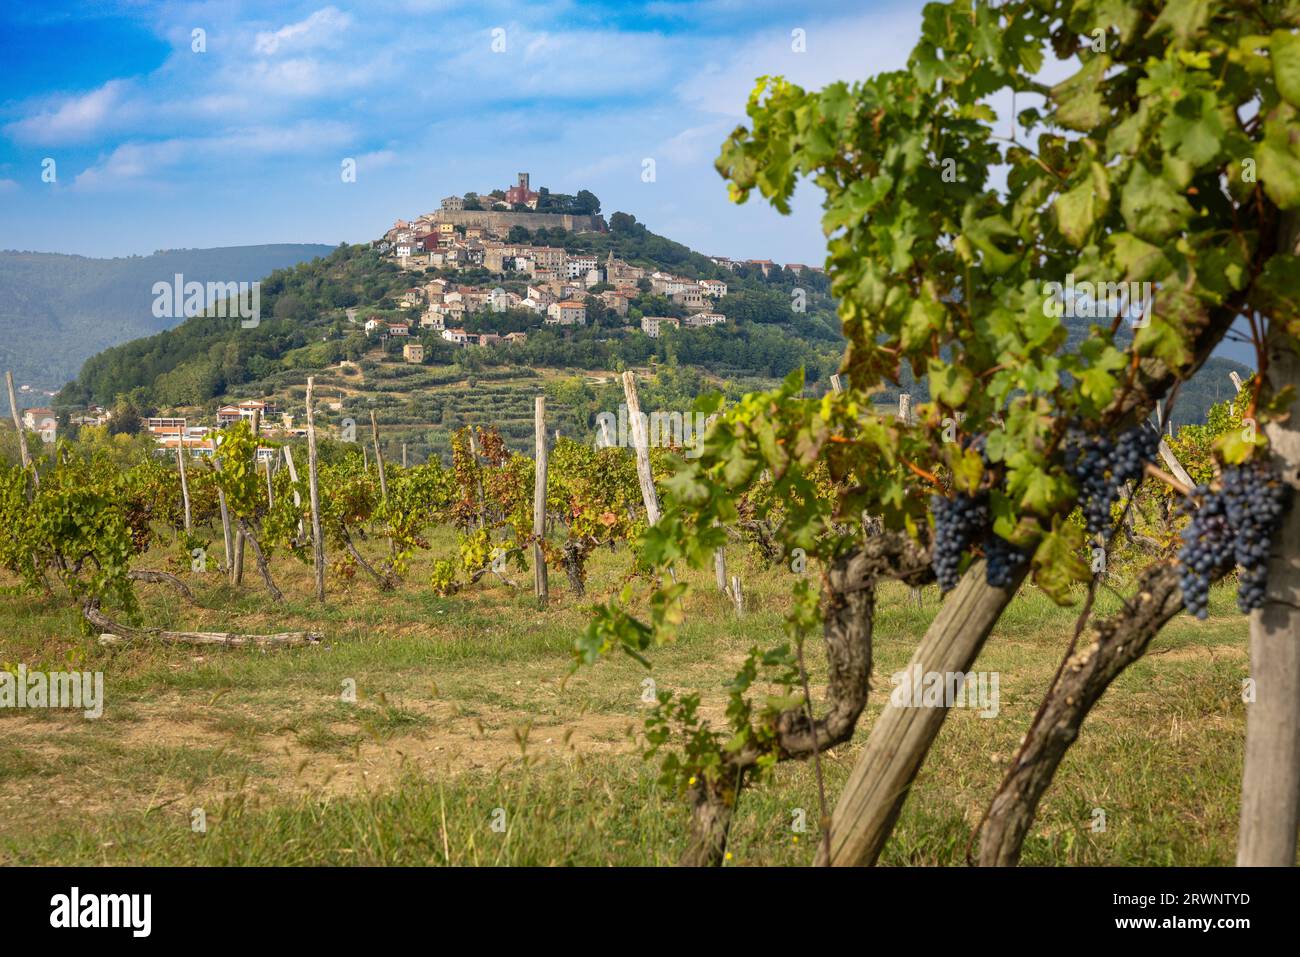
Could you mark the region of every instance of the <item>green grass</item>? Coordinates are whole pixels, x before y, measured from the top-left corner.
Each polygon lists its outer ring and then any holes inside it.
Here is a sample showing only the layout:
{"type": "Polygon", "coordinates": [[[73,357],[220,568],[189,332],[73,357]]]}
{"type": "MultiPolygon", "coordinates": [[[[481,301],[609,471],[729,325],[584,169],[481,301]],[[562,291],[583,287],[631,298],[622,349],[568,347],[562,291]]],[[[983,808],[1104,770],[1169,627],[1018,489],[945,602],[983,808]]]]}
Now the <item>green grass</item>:
{"type": "MultiPolygon", "coordinates": [[[[0,711],[0,863],[123,864],[668,864],[681,852],[686,817],[682,802],[656,785],[657,769],[640,758],[642,667],[624,656],[570,673],[570,648],[589,618],[588,607],[619,587],[629,555],[601,552],[593,566],[588,599],[575,600],[554,575],[552,608],[540,612],[530,597],[497,583],[438,599],[425,586],[430,557],[421,556],[398,591],[380,594],[364,580],[329,580],[330,602],[322,609],[311,600],[310,569],[282,557],[272,567],[290,602],[273,609],[253,575],[240,590],[197,577],[200,607],[186,606],[157,586],[139,586],[147,619],[151,624],[264,631],[312,627],[326,634],[324,646],[272,653],[135,646],[108,651],[82,635],[75,610],[5,587],[0,593],[0,662],[105,671],[106,706],[98,722],[63,712],[0,711]],[[190,828],[195,807],[206,814],[206,833],[190,828]],[[505,831],[491,828],[494,809],[505,808],[505,831]],[[346,681],[356,684],[356,703],[340,699],[346,681]]],[[[1154,641],[1148,655],[1123,674],[1097,706],[1043,802],[1023,855],[1028,864],[1228,864],[1233,857],[1244,719],[1245,627],[1228,589],[1218,589],[1206,623],[1181,616],[1154,641]],[[1105,814],[1105,831],[1092,830],[1096,808],[1105,814]]],[[[1000,673],[1000,712],[990,719],[960,708],[951,712],[882,857],[886,864],[960,864],[972,832],[1068,643],[1078,608],[1059,608],[1029,588],[1009,607],[975,668],[1000,673]]],[[[731,569],[745,578],[749,612],[738,621],[700,572],[679,641],[655,652],[653,676],[661,689],[702,691],[707,715],[719,718],[726,682],[751,645],[778,642],[789,573],[731,548],[731,569]]],[[[817,786],[811,765],[792,764],[745,792],[732,832],[731,865],[807,864],[816,844],[817,786]],[[804,834],[790,828],[797,808],[809,823],[804,834]]],[[[879,601],[872,700],[854,740],[826,755],[822,765],[833,804],[890,689],[889,676],[903,668],[940,601],[931,587],[918,606],[903,587],[885,586],[879,601]]],[[[809,661],[815,696],[825,677],[824,660],[809,661]]],[[[160,550],[140,561],[146,567],[165,567],[168,555],[160,550]]],[[[1116,609],[1118,597],[1102,591],[1097,614],[1116,609]]],[[[433,554],[445,554],[451,542],[436,535],[433,554]]]]}

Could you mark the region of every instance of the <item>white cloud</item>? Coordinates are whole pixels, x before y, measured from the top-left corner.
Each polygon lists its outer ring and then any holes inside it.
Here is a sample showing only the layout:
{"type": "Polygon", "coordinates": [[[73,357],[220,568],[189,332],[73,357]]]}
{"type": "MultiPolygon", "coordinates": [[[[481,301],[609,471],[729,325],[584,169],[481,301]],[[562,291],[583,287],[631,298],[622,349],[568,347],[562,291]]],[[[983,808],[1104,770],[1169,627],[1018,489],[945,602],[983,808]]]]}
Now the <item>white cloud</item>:
{"type": "Polygon", "coordinates": [[[17,140],[45,145],[59,145],[86,140],[103,132],[111,119],[119,119],[128,89],[127,80],[113,80],[86,94],[66,98],[56,105],[37,114],[8,124],[4,129],[5,133],[17,140]]]}
{"type": "Polygon", "coordinates": [[[352,17],[331,6],[320,9],[301,21],[287,25],[275,31],[264,31],[257,34],[254,41],[254,49],[256,53],[269,56],[278,53],[282,46],[300,49],[314,47],[330,43],[352,24],[352,17]]]}
{"type": "Polygon", "coordinates": [[[215,136],[171,139],[149,142],[130,142],[119,145],[103,160],[78,174],[74,181],[74,188],[93,189],[137,183],[151,178],[160,181],[179,168],[188,165],[196,167],[230,166],[232,160],[295,156],[314,162],[323,154],[343,148],[355,139],[355,130],[347,124],[336,121],[303,121],[289,126],[265,126],[231,130],[215,136]]]}
{"type": "Polygon", "coordinates": [[[906,7],[849,18],[803,23],[806,34],[806,52],[795,53],[789,29],[781,27],[738,43],[729,41],[711,48],[712,56],[698,59],[694,70],[675,89],[683,101],[703,111],[741,117],[757,77],[765,75],[781,76],[807,89],[818,89],[836,80],[855,81],[886,71],[904,68],[919,27],[920,12],[906,7]]]}

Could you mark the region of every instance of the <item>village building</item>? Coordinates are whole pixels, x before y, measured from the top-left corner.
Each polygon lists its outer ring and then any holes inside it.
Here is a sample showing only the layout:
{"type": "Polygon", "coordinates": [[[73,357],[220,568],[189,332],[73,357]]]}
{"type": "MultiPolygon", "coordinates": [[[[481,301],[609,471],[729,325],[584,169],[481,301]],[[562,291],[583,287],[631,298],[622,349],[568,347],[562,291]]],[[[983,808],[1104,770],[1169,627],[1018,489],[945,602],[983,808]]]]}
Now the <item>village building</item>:
{"type": "Polygon", "coordinates": [[[673,328],[679,328],[681,322],[678,318],[672,317],[660,317],[644,316],[641,321],[641,329],[649,338],[659,338],[663,327],[670,326],[673,328]]]}
{"type": "Polygon", "coordinates": [[[570,279],[584,279],[589,271],[597,269],[599,259],[594,255],[579,255],[566,258],[565,266],[565,276],[570,279]]]}
{"type": "Polygon", "coordinates": [[[530,189],[530,173],[521,172],[517,174],[517,184],[505,190],[505,201],[512,206],[519,205],[524,205],[535,209],[539,198],[540,194],[530,189]]]}
{"type": "Polygon", "coordinates": [[[25,429],[39,434],[44,443],[53,443],[57,436],[57,419],[52,409],[41,407],[25,409],[22,419],[25,429]]]}
{"type": "Polygon", "coordinates": [[[655,272],[650,277],[651,289],[653,293],[669,296],[682,292],[695,285],[694,281],[674,276],[661,272],[655,272]]]}
{"type": "Polygon", "coordinates": [[[670,299],[675,303],[683,306],[690,312],[704,312],[708,307],[703,293],[698,285],[692,285],[680,291],[670,295],[670,299]]]}
{"type": "Polygon", "coordinates": [[[556,302],[547,307],[547,313],[546,324],[571,325],[586,325],[586,311],[585,304],[579,301],[571,300],[556,302]]]}
{"type": "Polygon", "coordinates": [[[706,312],[701,312],[687,317],[682,321],[684,326],[696,328],[725,324],[727,320],[726,316],[720,313],[706,312]]]}
{"type": "Polygon", "coordinates": [[[403,344],[403,357],[406,362],[411,363],[422,363],[424,359],[424,348],[423,344],[417,341],[412,341],[403,344]]]}
{"type": "Polygon", "coordinates": [[[617,290],[608,290],[599,294],[598,299],[607,307],[621,317],[626,317],[629,309],[629,297],[623,293],[617,290]]]}

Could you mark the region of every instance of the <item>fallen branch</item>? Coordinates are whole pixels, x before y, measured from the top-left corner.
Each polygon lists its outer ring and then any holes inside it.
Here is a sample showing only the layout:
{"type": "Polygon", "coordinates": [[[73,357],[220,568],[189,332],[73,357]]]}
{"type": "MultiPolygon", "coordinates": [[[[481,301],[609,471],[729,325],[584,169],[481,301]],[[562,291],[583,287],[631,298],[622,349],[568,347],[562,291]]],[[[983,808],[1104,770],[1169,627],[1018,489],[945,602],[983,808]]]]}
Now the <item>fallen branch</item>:
{"type": "Polygon", "coordinates": [[[145,569],[133,569],[128,572],[128,577],[133,580],[168,585],[172,587],[182,595],[188,601],[196,604],[196,598],[187,584],[176,576],[168,572],[145,569]]]}
{"type": "Polygon", "coordinates": [[[136,641],[156,641],[163,644],[188,646],[253,647],[264,649],[292,648],[316,644],[323,640],[323,634],[312,632],[288,632],[272,634],[240,634],[228,632],[204,632],[170,631],[157,628],[138,628],[121,624],[108,618],[94,604],[87,604],[83,609],[83,615],[90,624],[101,631],[99,643],[104,646],[120,646],[136,641]]]}

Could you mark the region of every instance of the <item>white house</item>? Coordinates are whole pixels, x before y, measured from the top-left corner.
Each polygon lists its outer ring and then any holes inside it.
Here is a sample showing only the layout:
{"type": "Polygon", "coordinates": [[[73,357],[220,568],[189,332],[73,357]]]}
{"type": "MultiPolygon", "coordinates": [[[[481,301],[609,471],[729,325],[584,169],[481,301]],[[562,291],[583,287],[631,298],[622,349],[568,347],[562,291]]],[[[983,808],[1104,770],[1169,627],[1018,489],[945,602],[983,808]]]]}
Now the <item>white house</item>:
{"type": "Polygon", "coordinates": [[[667,325],[676,328],[680,328],[680,319],[673,317],[658,317],[644,316],[641,321],[641,329],[651,338],[656,338],[660,337],[662,326],[667,325]]]}
{"type": "Polygon", "coordinates": [[[547,324],[570,325],[585,325],[586,319],[585,304],[575,300],[566,300],[553,303],[547,308],[547,317],[545,321],[547,324]]]}

